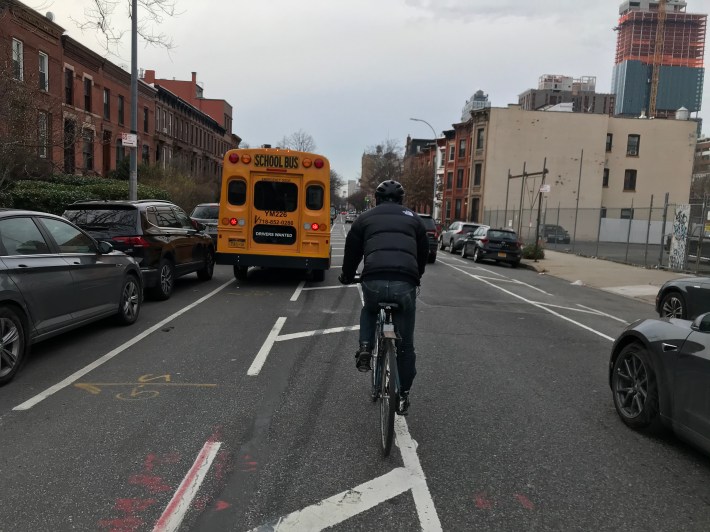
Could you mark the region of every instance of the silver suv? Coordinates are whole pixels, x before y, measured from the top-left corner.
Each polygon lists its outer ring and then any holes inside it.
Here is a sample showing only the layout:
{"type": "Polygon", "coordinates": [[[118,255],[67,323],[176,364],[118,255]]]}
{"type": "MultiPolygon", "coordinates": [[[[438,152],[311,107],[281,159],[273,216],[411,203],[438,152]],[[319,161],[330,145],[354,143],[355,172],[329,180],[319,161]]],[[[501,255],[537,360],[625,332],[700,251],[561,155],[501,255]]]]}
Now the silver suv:
{"type": "Polygon", "coordinates": [[[475,230],[482,225],[480,224],[472,222],[455,221],[444,231],[443,231],[439,239],[439,250],[445,250],[448,246],[450,254],[460,251],[463,239],[465,238],[467,233],[476,231],[475,230]]]}

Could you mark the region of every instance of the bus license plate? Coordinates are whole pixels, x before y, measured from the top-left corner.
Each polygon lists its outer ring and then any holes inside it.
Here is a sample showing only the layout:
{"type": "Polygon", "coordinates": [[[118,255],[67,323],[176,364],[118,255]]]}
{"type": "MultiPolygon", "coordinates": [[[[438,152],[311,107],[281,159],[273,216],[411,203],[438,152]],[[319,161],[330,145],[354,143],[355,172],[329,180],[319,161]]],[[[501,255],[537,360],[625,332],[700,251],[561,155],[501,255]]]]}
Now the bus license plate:
{"type": "Polygon", "coordinates": [[[505,258],[506,257],[506,253],[504,252],[499,252],[498,254],[498,258],[499,257],[505,258]]]}
{"type": "Polygon", "coordinates": [[[228,247],[235,248],[245,248],[246,246],[246,241],[243,239],[230,239],[228,243],[228,247]]]}

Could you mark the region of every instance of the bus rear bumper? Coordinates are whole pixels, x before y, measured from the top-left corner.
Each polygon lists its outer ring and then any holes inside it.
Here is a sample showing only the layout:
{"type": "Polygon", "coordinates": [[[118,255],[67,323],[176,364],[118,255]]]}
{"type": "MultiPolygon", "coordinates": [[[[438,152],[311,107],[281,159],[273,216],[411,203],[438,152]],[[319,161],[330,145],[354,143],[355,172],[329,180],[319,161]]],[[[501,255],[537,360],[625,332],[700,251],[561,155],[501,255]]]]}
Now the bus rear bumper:
{"type": "Polygon", "coordinates": [[[316,270],[328,270],[330,267],[330,258],[299,257],[269,256],[229,253],[218,253],[216,255],[216,264],[231,265],[242,267],[254,266],[293,269],[316,270]]]}

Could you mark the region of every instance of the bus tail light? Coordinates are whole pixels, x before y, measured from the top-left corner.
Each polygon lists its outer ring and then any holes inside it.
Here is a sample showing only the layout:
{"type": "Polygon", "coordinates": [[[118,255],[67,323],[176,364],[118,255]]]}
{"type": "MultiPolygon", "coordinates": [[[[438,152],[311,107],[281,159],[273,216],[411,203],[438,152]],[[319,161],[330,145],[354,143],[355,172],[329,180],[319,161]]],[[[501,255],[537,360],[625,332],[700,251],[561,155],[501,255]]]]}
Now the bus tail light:
{"type": "Polygon", "coordinates": [[[323,159],[317,158],[314,162],[314,166],[318,169],[320,169],[324,167],[324,163],[323,159]]]}
{"type": "Polygon", "coordinates": [[[238,220],[236,218],[232,218],[229,220],[229,224],[232,226],[236,226],[238,224],[238,220]]]}
{"type": "Polygon", "coordinates": [[[249,164],[251,161],[251,156],[247,154],[243,154],[245,155],[242,155],[241,160],[244,164],[249,164]]]}
{"type": "Polygon", "coordinates": [[[304,158],[302,162],[302,166],[305,168],[310,168],[312,165],[313,164],[311,159],[307,158],[304,158]]]}
{"type": "Polygon", "coordinates": [[[240,159],[238,154],[234,153],[230,153],[229,158],[230,163],[234,164],[238,163],[240,159]]]}
{"type": "Polygon", "coordinates": [[[314,222],[314,223],[310,224],[312,225],[310,226],[313,231],[317,231],[319,228],[319,224],[314,222]]]}

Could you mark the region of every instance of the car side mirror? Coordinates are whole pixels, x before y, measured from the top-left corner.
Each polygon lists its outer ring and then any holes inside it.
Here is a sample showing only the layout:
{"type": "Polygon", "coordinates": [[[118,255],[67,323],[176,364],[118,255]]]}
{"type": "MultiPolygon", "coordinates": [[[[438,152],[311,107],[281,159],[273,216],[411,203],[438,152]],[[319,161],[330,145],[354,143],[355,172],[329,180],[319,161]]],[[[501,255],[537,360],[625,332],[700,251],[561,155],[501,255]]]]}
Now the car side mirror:
{"type": "Polygon", "coordinates": [[[700,315],[695,318],[691,325],[691,329],[698,332],[702,332],[706,333],[710,332],[710,313],[705,313],[700,315]]]}
{"type": "Polygon", "coordinates": [[[107,254],[111,253],[114,249],[112,245],[109,242],[101,241],[99,242],[98,243],[98,250],[100,254],[107,254]]]}
{"type": "Polygon", "coordinates": [[[203,231],[206,229],[206,225],[196,220],[191,218],[191,222],[194,229],[198,231],[203,231]]]}

